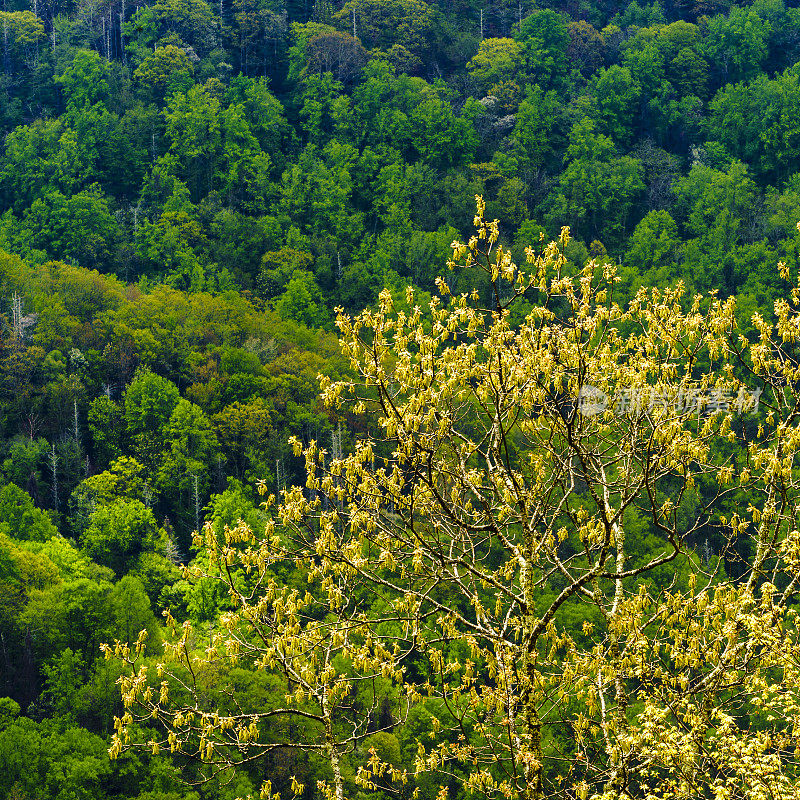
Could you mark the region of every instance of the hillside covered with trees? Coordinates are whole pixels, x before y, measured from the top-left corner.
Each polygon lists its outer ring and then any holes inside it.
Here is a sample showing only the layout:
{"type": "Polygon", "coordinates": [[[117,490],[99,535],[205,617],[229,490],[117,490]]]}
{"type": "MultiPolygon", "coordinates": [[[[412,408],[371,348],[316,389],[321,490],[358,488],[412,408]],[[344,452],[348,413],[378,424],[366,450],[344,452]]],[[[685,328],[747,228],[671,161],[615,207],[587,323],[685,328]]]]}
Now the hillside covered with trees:
{"type": "MultiPolygon", "coordinates": [[[[213,548],[191,538],[207,522],[219,536],[240,519],[262,531],[272,515],[261,507],[257,483],[270,495],[308,479],[288,441],[318,442],[336,459],[379,430],[377,411],[331,410],[320,401],[318,374],[335,381],[354,378],[354,366],[336,345],[336,308],[352,313],[375,307],[385,286],[395,309],[411,315],[440,291],[476,293],[474,302],[493,309],[515,295],[513,281],[469,265],[448,272],[451,243],[472,236],[476,194],[484,197],[486,219],[499,219],[500,244],[521,265],[527,248],[572,229],[563,247],[564,268],[576,275],[590,259],[617,265],[616,301],[626,303],[643,287],[675,285],[735,300],[741,333],[755,342],[754,312],[771,320],[775,301],[787,298],[800,263],[800,9],[775,0],[735,6],[725,2],[549,4],[351,0],[346,3],[267,0],[159,0],[150,4],[112,0],[5,0],[0,75],[0,696],[0,798],[232,798],[258,792],[265,779],[287,800],[296,777],[305,800],[316,796],[316,779],[329,778],[326,759],[284,746],[241,768],[232,781],[186,786],[180,778],[199,779],[207,767],[147,752],[108,757],[114,717],[123,713],[117,680],[123,665],[101,658],[100,644],[150,631],[145,658],[162,652],[164,607],[210,642],[231,602],[217,582],[185,576],[180,565],[210,571],[213,548]]],[[[399,723],[398,699],[388,679],[369,695],[353,692],[351,712],[369,721],[343,768],[349,795],[366,799],[413,792],[433,800],[444,782],[454,797],[465,797],[457,776],[420,778],[415,787],[355,785],[371,746],[398,768],[412,769],[419,741],[449,722],[441,697],[399,723]]],[[[685,584],[694,557],[739,579],[756,551],[702,526],[689,537],[690,553],[653,585],[685,584]]],[[[229,677],[253,709],[274,707],[288,686],[270,673],[241,668],[229,677]]],[[[574,633],[597,621],[571,606],[558,619],[574,633]]],[[[283,722],[265,732],[272,742],[314,734],[283,722]]],[[[518,324],[538,301],[534,290],[516,297],[511,319],[518,324]]],[[[643,556],[659,548],[652,526],[637,518],[643,556]]],[[[304,586],[309,577],[300,564],[279,574],[287,586],[304,586]]],[[[691,495],[695,512],[715,491],[705,483],[691,495]]],[[[744,464],[744,435],[724,455],[744,464]]]]}

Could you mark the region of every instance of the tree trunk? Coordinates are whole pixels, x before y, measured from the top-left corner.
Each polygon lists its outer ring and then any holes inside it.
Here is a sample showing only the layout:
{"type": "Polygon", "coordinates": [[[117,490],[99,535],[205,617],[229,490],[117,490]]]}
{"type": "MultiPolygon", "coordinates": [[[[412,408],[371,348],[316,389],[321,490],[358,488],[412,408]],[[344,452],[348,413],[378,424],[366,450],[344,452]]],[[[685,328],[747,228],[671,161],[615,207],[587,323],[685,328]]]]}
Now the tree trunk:
{"type": "Polygon", "coordinates": [[[323,688],[321,707],[323,714],[325,729],[325,740],[326,750],[333,774],[334,792],[334,796],[335,800],[344,800],[344,788],[339,755],[336,745],[333,730],[332,712],[329,706],[328,693],[328,687],[323,688]]]}

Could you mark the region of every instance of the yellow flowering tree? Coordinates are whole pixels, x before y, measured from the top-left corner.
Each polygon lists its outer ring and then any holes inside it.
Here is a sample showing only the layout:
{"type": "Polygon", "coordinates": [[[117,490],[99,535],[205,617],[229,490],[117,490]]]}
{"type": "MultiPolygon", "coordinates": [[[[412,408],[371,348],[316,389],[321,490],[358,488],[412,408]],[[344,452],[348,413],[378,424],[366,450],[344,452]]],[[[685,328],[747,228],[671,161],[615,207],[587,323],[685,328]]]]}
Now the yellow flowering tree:
{"type": "Polygon", "coordinates": [[[800,407],[797,400],[800,288],[776,306],[773,323],[756,316],[753,341],[738,332],[733,299],[685,298],[682,289],[642,289],[625,308],[614,302],[615,268],[591,262],[576,271],[563,256],[569,232],[516,265],[498,241],[497,223],[486,223],[480,198],[475,235],[466,245],[454,241],[451,268],[483,268],[492,284],[492,307],[482,308],[477,294],[451,297],[440,279],[440,297],[421,310],[408,289],[406,310],[396,310],[387,291],[376,309],[336,319],[356,379],[336,382],[322,378],[322,396],[331,409],[364,415],[369,433],[356,441],[353,452],[333,458],[315,442],[294,449],[306,459],[307,483],[286,491],[267,530],[229,529],[221,541],[207,529],[204,539],[235,610],[223,616],[209,646],[201,648],[185,624],[157,666],[142,662],[142,648],[115,647],[130,667],[121,684],[127,713],[118,721],[114,752],[129,744],[136,720],[156,718],[165,736],[148,746],[185,752],[225,767],[260,754],[263,713],[222,714],[186,677],[173,695],[174,678],[237,663],[285,675],[294,691],[277,714],[306,714],[317,737],[291,743],[323,752],[331,765],[327,795],[346,796],[340,760],[367,732],[347,706],[359,686],[391,683],[397,722],[408,704],[438,703],[431,737],[420,737],[413,770],[391,767],[374,752],[358,766],[356,781],[367,790],[407,785],[428,771],[470,793],[509,798],[800,798],[796,758],[800,656],[794,602],[800,576],[800,533],[796,517],[800,407]],[[301,565],[308,587],[300,592],[281,577],[280,564],[301,565]],[[160,697],[154,675],[164,675],[160,697]]]}

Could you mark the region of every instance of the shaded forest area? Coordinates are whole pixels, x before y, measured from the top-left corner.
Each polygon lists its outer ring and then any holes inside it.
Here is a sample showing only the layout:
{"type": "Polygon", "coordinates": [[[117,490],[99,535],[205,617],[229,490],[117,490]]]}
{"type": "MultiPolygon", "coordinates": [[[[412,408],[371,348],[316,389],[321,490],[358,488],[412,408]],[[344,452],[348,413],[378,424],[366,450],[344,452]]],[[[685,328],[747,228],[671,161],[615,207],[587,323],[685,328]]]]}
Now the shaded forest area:
{"type": "MultiPolygon", "coordinates": [[[[287,749],[240,773],[232,784],[186,788],[164,758],[128,755],[112,765],[106,753],[112,716],[121,710],[114,666],[98,658],[101,641],[131,641],[145,627],[157,652],[161,608],[210,629],[227,600],[209,585],[184,581],[178,565],[208,555],[191,549],[191,533],[205,522],[264,524],[254,484],[262,479],[273,493],[303,477],[286,441],[320,439],[333,454],[347,452],[365,420],[334,417],[319,404],[317,374],[348,375],[333,332],[334,309],[361,310],[387,285],[401,308],[409,282],[423,299],[445,268],[452,241],[470,235],[477,194],[514,254],[570,225],[569,259],[578,267],[591,257],[620,263],[619,299],[630,298],[639,286],[685,281],[690,289],[737,296],[742,320],[788,291],[774,266],[781,260],[796,273],[800,260],[800,9],[769,0],[742,6],[704,0],[649,5],[571,2],[534,9],[530,4],[364,0],[310,2],[163,0],[153,3],[5,1],[0,78],[0,312],[0,697],[0,796],[11,798],[235,798],[270,777],[279,791],[300,775],[311,800],[318,764],[287,749]]],[[[401,764],[413,759],[416,738],[433,725],[428,712],[370,743],[401,764]]],[[[234,679],[259,703],[279,691],[260,673],[244,671],[234,679]]],[[[447,273],[452,291],[494,292],[482,272],[447,273]]],[[[374,727],[386,727],[389,699],[374,727]]]]}

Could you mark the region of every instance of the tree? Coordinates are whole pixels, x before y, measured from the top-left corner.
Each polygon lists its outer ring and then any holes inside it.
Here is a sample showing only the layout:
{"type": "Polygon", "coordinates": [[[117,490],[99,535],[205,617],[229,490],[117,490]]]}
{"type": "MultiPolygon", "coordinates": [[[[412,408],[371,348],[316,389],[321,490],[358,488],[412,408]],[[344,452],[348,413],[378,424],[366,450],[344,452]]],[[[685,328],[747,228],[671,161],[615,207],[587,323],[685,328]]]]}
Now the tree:
{"type": "Polygon", "coordinates": [[[584,118],[573,126],[565,156],[565,168],[559,179],[557,188],[552,192],[547,215],[552,224],[570,224],[579,236],[588,242],[606,232],[616,239],[625,233],[636,201],[644,191],[641,162],[627,156],[618,157],[613,142],[606,136],[595,133],[595,126],[589,118],[584,118]]]}
{"type": "Polygon", "coordinates": [[[626,67],[614,65],[607,70],[601,69],[597,75],[594,88],[597,99],[598,115],[603,131],[618,143],[627,144],[632,139],[634,131],[634,118],[637,108],[641,90],[626,67]]]}
{"type": "Polygon", "coordinates": [[[121,448],[123,429],[122,409],[109,397],[103,395],[93,400],[90,405],[87,414],[88,425],[92,440],[94,453],[100,467],[105,467],[114,459],[121,455],[121,448]]]}
{"type": "Polygon", "coordinates": [[[185,50],[174,45],[169,44],[163,47],[156,48],[153,52],[148,54],[134,72],[134,78],[150,93],[159,101],[176,93],[189,91],[193,84],[193,65],[185,50]]]}
{"type": "Polygon", "coordinates": [[[256,280],[256,284],[260,294],[267,299],[274,298],[284,290],[292,275],[297,269],[308,273],[313,267],[313,257],[310,253],[283,246],[279,251],[269,251],[264,254],[261,261],[262,267],[256,280]]]}
{"type": "Polygon", "coordinates": [[[337,81],[344,83],[350,83],[356,78],[367,59],[366,52],[358,40],[347,34],[337,31],[330,31],[317,34],[311,37],[306,44],[307,70],[311,73],[316,72],[320,74],[331,71],[337,81]]]}
{"type": "Polygon", "coordinates": [[[444,169],[469,162],[473,156],[477,141],[474,129],[470,121],[462,116],[456,116],[448,102],[437,99],[425,100],[410,116],[411,128],[411,142],[421,159],[432,166],[444,169]]]}
{"type": "Polygon", "coordinates": [[[219,445],[210,421],[203,411],[196,405],[184,399],[179,399],[163,432],[166,451],[157,472],[159,486],[165,496],[180,497],[178,502],[187,506],[198,503],[197,492],[204,494],[207,487],[209,468],[218,450],[219,445]]]}
{"type": "Polygon", "coordinates": [[[552,161],[556,150],[556,140],[559,122],[563,115],[563,109],[555,92],[551,91],[546,93],[539,86],[534,86],[529,92],[528,97],[520,104],[512,137],[515,145],[514,151],[524,176],[534,177],[552,161]]]}
{"type": "Polygon", "coordinates": [[[768,40],[771,29],[769,22],[761,18],[755,9],[733,6],[728,16],[719,13],[709,21],[707,34],[703,43],[703,53],[718,72],[718,83],[731,82],[751,78],[757,73],[768,54],[768,40]]]}
{"type": "Polygon", "coordinates": [[[243,105],[250,128],[257,139],[263,151],[268,154],[272,162],[282,170],[285,166],[286,154],[293,142],[294,131],[285,118],[285,111],[279,100],[269,91],[267,82],[264,78],[257,79],[238,76],[231,82],[230,92],[235,98],[235,102],[243,105]]]}
{"type": "Polygon", "coordinates": [[[327,238],[338,247],[354,242],[363,231],[360,212],[352,210],[352,180],[348,164],[328,164],[321,159],[313,146],[308,146],[301,153],[297,163],[286,169],[282,177],[282,206],[302,232],[318,238],[327,238]]]}
{"type": "Polygon", "coordinates": [[[257,283],[259,276],[259,266],[265,251],[273,251],[282,241],[281,229],[276,218],[266,216],[256,219],[230,209],[223,209],[218,212],[211,223],[209,247],[211,259],[222,267],[228,269],[243,287],[250,287],[257,283]]]}
{"type": "Polygon", "coordinates": [[[249,462],[264,449],[272,427],[269,408],[262,398],[257,397],[246,403],[234,402],[227,406],[213,418],[216,435],[234,475],[239,478],[243,477],[249,462]]]}
{"type": "Polygon", "coordinates": [[[489,93],[493,85],[515,80],[522,67],[523,61],[523,51],[521,45],[513,39],[493,38],[483,40],[480,44],[478,52],[467,65],[468,70],[482,92],[489,93]]]}
{"type": "Polygon", "coordinates": [[[69,499],[73,518],[73,530],[80,536],[89,523],[90,517],[98,507],[109,505],[117,500],[123,499],[144,501],[148,506],[153,496],[153,491],[142,475],[145,467],[134,459],[126,456],[121,456],[111,464],[108,470],[85,479],[76,488],[69,499]]]}
{"type": "Polygon", "coordinates": [[[675,274],[677,255],[680,242],[676,223],[667,211],[657,210],[648,213],[639,223],[628,241],[624,264],[620,271],[625,283],[625,289],[632,298],[640,286],[666,286],[679,276],[675,274]]]}
{"type": "Polygon", "coordinates": [[[10,443],[8,450],[8,456],[3,463],[3,470],[7,478],[21,488],[31,485],[35,487],[41,479],[49,447],[47,441],[42,438],[36,440],[19,438],[10,443]]]}
{"type": "Polygon", "coordinates": [[[167,137],[171,143],[170,151],[177,156],[182,167],[182,176],[186,178],[195,203],[212,188],[215,172],[219,165],[223,141],[220,101],[201,86],[192,86],[186,94],[176,94],[171,98],[165,111],[167,137]]]}
{"type": "Polygon", "coordinates": [[[323,72],[309,75],[304,79],[301,97],[303,104],[299,114],[309,142],[321,146],[332,137],[333,130],[333,112],[336,100],[341,95],[342,84],[334,78],[333,74],[329,72],[323,72]]]}
{"type": "Polygon", "coordinates": [[[61,120],[38,120],[31,125],[18,127],[7,136],[5,143],[5,160],[2,177],[5,206],[21,211],[29,206],[45,188],[58,189],[65,192],[70,192],[78,187],[85,177],[85,165],[80,164],[77,155],[78,144],[73,133],[67,129],[61,120]]]}
{"type": "Polygon", "coordinates": [[[234,15],[239,37],[239,58],[244,75],[251,74],[250,64],[257,65],[260,60],[266,73],[268,59],[274,61],[278,54],[278,44],[287,29],[287,12],[285,4],[278,2],[265,2],[258,0],[233,0],[234,15]],[[260,59],[250,57],[259,55],[260,50],[260,59]]]}
{"type": "Polygon", "coordinates": [[[569,23],[568,27],[569,43],[566,52],[567,57],[571,64],[580,70],[583,75],[587,77],[603,65],[603,44],[601,35],[587,20],[577,20],[569,23]]]}
{"type": "Polygon", "coordinates": [[[4,34],[10,31],[15,42],[19,45],[33,45],[45,37],[45,31],[41,21],[36,15],[28,11],[19,11],[13,12],[3,11],[0,19],[4,26],[4,34]]]}
{"type": "Polygon", "coordinates": [[[156,619],[142,583],[138,578],[131,575],[126,575],[115,585],[110,594],[110,599],[115,615],[118,634],[120,640],[131,644],[135,642],[141,630],[148,630],[148,640],[154,645],[158,645],[158,631],[156,619]]]}
{"type": "Polygon", "coordinates": [[[422,0],[349,0],[335,16],[337,23],[347,30],[352,30],[354,17],[356,36],[366,48],[370,49],[378,47],[388,49],[393,45],[398,44],[417,56],[421,57],[427,54],[430,48],[434,31],[435,13],[432,7],[422,0]]]}
{"type": "Polygon", "coordinates": [[[221,189],[231,202],[235,200],[239,207],[252,213],[258,213],[266,207],[268,196],[278,193],[270,180],[272,164],[268,155],[263,153],[247,122],[244,106],[236,104],[231,106],[222,112],[223,148],[223,162],[221,171],[222,183],[221,189]]]}
{"type": "Polygon", "coordinates": [[[99,54],[92,51],[77,50],[71,63],[57,79],[57,83],[61,86],[67,106],[74,108],[80,108],[97,103],[107,104],[109,98],[110,90],[106,77],[107,71],[105,64],[99,54]]]}
{"type": "MultiPolygon", "coordinates": [[[[160,0],[150,7],[162,33],[175,33],[182,41],[191,46],[200,57],[206,56],[215,46],[217,39],[218,22],[208,4],[202,0],[160,0]]],[[[148,11],[145,6],[139,12],[148,11]]]]}
{"type": "Polygon", "coordinates": [[[309,327],[319,327],[329,320],[322,299],[320,290],[312,273],[296,268],[287,284],[284,293],[276,300],[275,309],[283,319],[290,319],[301,323],[309,327]]]}
{"type": "Polygon", "coordinates": [[[81,538],[82,548],[91,559],[102,565],[111,568],[119,577],[126,573],[137,555],[144,550],[157,550],[161,544],[155,519],[151,510],[145,507],[140,501],[121,498],[97,508],[89,519],[89,523],[81,538]]]}
{"type": "Polygon", "coordinates": [[[57,535],[58,531],[49,515],[44,511],[35,507],[32,499],[29,494],[12,483],[0,488],[0,525],[7,526],[8,533],[13,539],[44,542],[57,535]]]}
{"type": "Polygon", "coordinates": [[[659,39],[651,35],[645,36],[645,32],[641,32],[628,42],[622,55],[622,66],[629,70],[632,77],[645,94],[653,95],[661,91],[666,75],[664,47],[659,39]]]}
{"type": "MultiPolygon", "coordinates": [[[[206,288],[206,274],[201,256],[198,252],[204,243],[203,229],[197,218],[197,207],[191,203],[187,186],[175,178],[173,186],[173,193],[167,200],[160,215],[154,223],[144,220],[136,233],[136,253],[154,268],[163,271],[168,282],[180,288],[196,291],[206,288]]],[[[211,174],[209,169],[208,177],[211,181],[211,174]]]]}
{"type": "Polygon", "coordinates": [[[800,162],[800,129],[797,122],[800,105],[800,76],[791,69],[771,80],[762,74],[751,82],[725,86],[719,91],[710,104],[712,116],[709,126],[709,137],[723,144],[731,154],[749,164],[757,175],[783,179],[796,172],[800,162]]]}
{"type": "Polygon", "coordinates": [[[758,194],[756,187],[742,162],[732,161],[725,173],[699,164],[693,166],[688,175],[677,182],[673,192],[677,200],[677,208],[684,216],[686,230],[697,238],[688,242],[687,253],[688,271],[692,278],[692,284],[703,290],[714,287],[729,292],[735,289],[736,279],[732,269],[731,258],[734,248],[743,242],[758,194]]]}
{"type": "MultiPolygon", "coordinates": [[[[583,798],[794,797],[798,791],[793,728],[800,720],[796,699],[800,646],[793,607],[799,555],[796,417],[800,399],[789,386],[800,367],[794,342],[800,319],[800,281],[777,309],[774,324],[755,315],[755,344],[737,334],[734,301],[697,297],[683,305],[682,290],[641,290],[625,309],[614,302],[614,265],[607,263],[571,270],[564,256],[568,233],[540,252],[529,248],[524,268],[514,265],[479,203],[476,237],[454,245],[453,265],[484,269],[497,302],[481,309],[469,295],[434,298],[427,308],[395,312],[387,290],[376,308],[338,319],[342,346],[358,379],[322,380],[323,398],[332,411],[375,422],[346,454],[294,440],[295,452],[306,456],[307,484],[289,489],[264,532],[228,526],[221,543],[210,525],[197,543],[209,548],[211,569],[196,575],[221,581],[234,605],[207,646],[191,652],[192,628],[171,623],[174,638],[158,666],[140,662],[145,640],[105,649],[127,662],[121,686],[127,711],[117,722],[114,756],[134,737],[137,746],[194,756],[218,768],[233,767],[277,746],[265,736],[272,715],[305,718],[318,737],[290,739],[294,745],[326,755],[332,777],[322,794],[340,800],[346,792],[341,757],[363,734],[351,703],[361,678],[392,681],[399,696],[437,716],[432,736],[420,737],[410,775],[393,766],[392,747],[376,745],[357,768],[356,784],[375,792],[388,775],[397,787],[431,771],[444,786],[494,797],[583,798]],[[223,676],[240,664],[291,680],[282,709],[246,711],[208,699],[207,689],[179,675],[223,676]],[[141,741],[133,723],[158,718],[162,730],[141,741]],[[531,306],[523,325],[511,327],[511,312],[525,297],[531,306]]],[[[402,719],[404,703],[387,690],[392,714],[402,719]]]]}
{"type": "Polygon", "coordinates": [[[124,417],[128,434],[132,438],[135,451],[146,466],[154,466],[156,457],[165,449],[164,433],[174,410],[181,399],[177,387],[166,379],[146,369],[140,369],[125,391],[124,406],[124,417]]]}
{"type": "Polygon", "coordinates": [[[0,735],[0,789],[6,797],[77,798],[100,799],[108,790],[112,768],[107,755],[102,738],[78,727],[60,728],[48,721],[39,724],[23,716],[4,729],[0,735]]]}
{"type": "Polygon", "coordinates": [[[42,197],[36,199],[24,215],[20,223],[19,237],[27,248],[44,250],[54,259],[68,260],[73,259],[87,269],[109,269],[115,241],[119,236],[120,230],[99,185],[93,184],[85,191],[77,192],[67,196],[58,191],[49,192],[42,197]]]}
{"type": "Polygon", "coordinates": [[[7,74],[9,70],[11,58],[11,41],[17,46],[12,48],[30,69],[36,65],[36,48],[41,40],[46,36],[45,27],[37,15],[29,11],[4,11],[0,12],[0,23],[2,23],[4,36],[3,53],[4,67],[7,74]]]}
{"type": "Polygon", "coordinates": [[[374,147],[386,142],[403,151],[407,146],[410,135],[408,116],[423,100],[422,93],[423,82],[403,76],[395,77],[391,65],[384,60],[372,60],[365,66],[362,76],[363,80],[353,90],[352,111],[346,115],[351,139],[358,146],[369,145],[374,147]]]}
{"type": "Polygon", "coordinates": [[[521,43],[526,69],[534,82],[545,90],[560,87],[567,73],[567,49],[570,43],[567,24],[568,18],[550,9],[546,9],[534,12],[522,20],[516,38],[521,43]]]}
{"type": "Polygon", "coordinates": [[[682,48],[670,63],[669,72],[673,83],[681,95],[705,96],[708,77],[708,66],[705,60],[690,48],[682,48]]]}
{"type": "MultiPolygon", "coordinates": [[[[27,630],[31,632],[35,654],[43,663],[69,648],[80,655],[84,662],[88,664],[97,659],[99,644],[114,634],[115,626],[109,596],[112,586],[107,581],[81,577],[71,580],[66,580],[39,590],[32,591],[30,600],[20,616],[20,623],[27,630]]],[[[95,571],[110,573],[95,566],[95,571]]]]}

